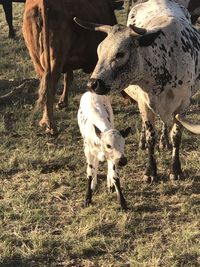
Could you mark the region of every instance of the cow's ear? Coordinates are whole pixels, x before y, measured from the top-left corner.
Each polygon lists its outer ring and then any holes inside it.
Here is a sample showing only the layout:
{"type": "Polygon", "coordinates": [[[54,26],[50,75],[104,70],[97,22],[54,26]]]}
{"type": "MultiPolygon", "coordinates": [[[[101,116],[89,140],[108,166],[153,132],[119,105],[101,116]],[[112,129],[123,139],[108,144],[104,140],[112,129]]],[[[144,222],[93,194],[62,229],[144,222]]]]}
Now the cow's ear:
{"type": "Polygon", "coordinates": [[[120,134],[125,138],[128,136],[131,130],[131,127],[128,127],[128,128],[124,130],[120,130],[120,134]]]}
{"type": "Polygon", "coordinates": [[[101,138],[101,132],[99,128],[94,125],[95,132],[98,137],[101,138]]]}
{"type": "Polygon", "coordinates": [[[140,48],[141,47],[143,47],[151,45],[158,36],[160,35],[161,31],[162,30],[157,30],[159,31],[148,33],[147,33],[139,38],[138,40],[140,48]]]}

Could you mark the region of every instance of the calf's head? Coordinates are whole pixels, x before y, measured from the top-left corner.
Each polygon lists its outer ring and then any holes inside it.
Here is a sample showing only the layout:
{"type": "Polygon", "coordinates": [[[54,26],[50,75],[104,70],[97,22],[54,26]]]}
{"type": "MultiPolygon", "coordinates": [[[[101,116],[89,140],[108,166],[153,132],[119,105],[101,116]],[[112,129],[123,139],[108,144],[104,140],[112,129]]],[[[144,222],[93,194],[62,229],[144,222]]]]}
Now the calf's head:
{"type": "Polygon", "coordinates": [[[111,129],[107,131],[103,132],[99,132],[101,131],[96,127],[95,126],[95,131],[98,137],[100,138],[101,142],[101,149],[105,156],[107,160],[112,161],[113,165],[124,166],[127,164],[127,159],[124,155],[124,148],[125,142],[124,138],[127,137],[130,132],[131,128],[130,127],[125,130],[119,131],[115,129],[111,129]]]}
{"type": "Polygon", "coordinates": [[[142,78],[142,64],[141,53],[140,48],[151,45],[160,33],[160,30],[150,31],[152,32],[147,32],[146,29],[136,27],[135,25],[130,25],[129,27],[117,24],[116,26],[102,25],[92,23],[84,22],[76,18],[74,20],[81,26],[87,29],[90,29],[107,33],[107,37],[99,44],[98,49],[98,61],[96,66],[88,83],[88,88],[94,92],[101,95],[107,94],[111,89],[118,90],[122,90],[130,84],[139,80],[142,78]]]}

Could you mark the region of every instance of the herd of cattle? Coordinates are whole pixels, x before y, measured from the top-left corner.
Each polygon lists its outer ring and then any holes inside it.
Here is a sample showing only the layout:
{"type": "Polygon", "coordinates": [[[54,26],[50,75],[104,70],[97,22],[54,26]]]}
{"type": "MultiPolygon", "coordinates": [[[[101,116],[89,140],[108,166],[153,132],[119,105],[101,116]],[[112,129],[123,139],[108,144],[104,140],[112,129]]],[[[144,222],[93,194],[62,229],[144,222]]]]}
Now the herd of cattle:
{"type": "MultiPolygon", "coordinates": [[[[110,91],[122,91],[137,102],[143,123],[143,134],[148,152],[148,161],[144,175],[144,179],[150,182],[157,180],[157,166],[154,151],[156,142],[155,123],[155,115],[159,116],[164,125],[165,137],[167,127],[173,120],[173,126],[170,134],[172,145],[172,159],[170,173],[170,179],[178,179],[183,175],[179,155],[183,126],[195,133],[200,133],[199,125],[193,125],[185,119],[184,115],[190,104],[190,100],[200,87],[200,32],[192,25],[200,14],[200,3],[196,0],[150,0],[134,5],[130,10],[126,27],[118,24],[113,10],[122,8],[123,1],[107,0],[58,0],[26,0],[23,21],[23,35],[36,71],[40,79],[40,84],[38,104],[43,108],[43,116],[39,124],[48,132],[54,134],[56,130],[53,114],[53,108],[56,86],[62,73],[64,73],[64,90],[58,104],[60,108],[66,105],[68,89],[73,79],[73,70],[82,69],[86,73],[93,72],[88,83],[88,89],[93,93],[87,93],[82,97],[78,114],[79,127],[84,140],[85,154],[87,161],[87,171],[88,185],[86,197],[86,205],[90,204],[93,191],[97,182],[96,178],[99,160],[106,158],[108,162],[108,170],[107,181],[110,188],[116,190],[122,209],[126,209],[126,202],[121,191],[117,165],[122,166],[126,164],[126,159],[124,155],[124,139],[125,134],[114,129],[112,109],[106,94],[110,91]]],[[[10,1],[1,1],[1,3],[10,1]]]]}

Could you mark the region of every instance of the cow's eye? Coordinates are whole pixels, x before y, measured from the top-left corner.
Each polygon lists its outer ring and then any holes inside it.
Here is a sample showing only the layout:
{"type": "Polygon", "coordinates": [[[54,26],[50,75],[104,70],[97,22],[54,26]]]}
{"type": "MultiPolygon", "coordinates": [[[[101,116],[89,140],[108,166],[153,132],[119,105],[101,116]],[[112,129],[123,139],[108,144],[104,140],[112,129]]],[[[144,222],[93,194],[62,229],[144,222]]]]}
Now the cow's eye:
{"type": "Polygon", "coordinates": [[[116,59],[119,59],[124,57],[125,53],[123,52],[118,52],[116,55],[116,59]]]}
{"type": "Polygon", "coordinates": [[[111,145],[110,144],[105,145],[108,146],[106,147],[110,149],[111,147],[111,145]]]}

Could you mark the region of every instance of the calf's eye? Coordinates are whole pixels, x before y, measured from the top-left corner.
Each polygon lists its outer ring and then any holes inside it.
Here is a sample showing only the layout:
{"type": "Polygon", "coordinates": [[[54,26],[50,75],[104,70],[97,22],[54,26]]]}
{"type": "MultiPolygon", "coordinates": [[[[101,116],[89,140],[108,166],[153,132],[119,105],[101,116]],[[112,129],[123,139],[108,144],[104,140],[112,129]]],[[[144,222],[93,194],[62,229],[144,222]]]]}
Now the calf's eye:
{"type": "Polygon", "coordinates": [[[111,147],[111,145],[110,144],[105,145],[108,146],[106,147],[110,149],[111,147]]]}

